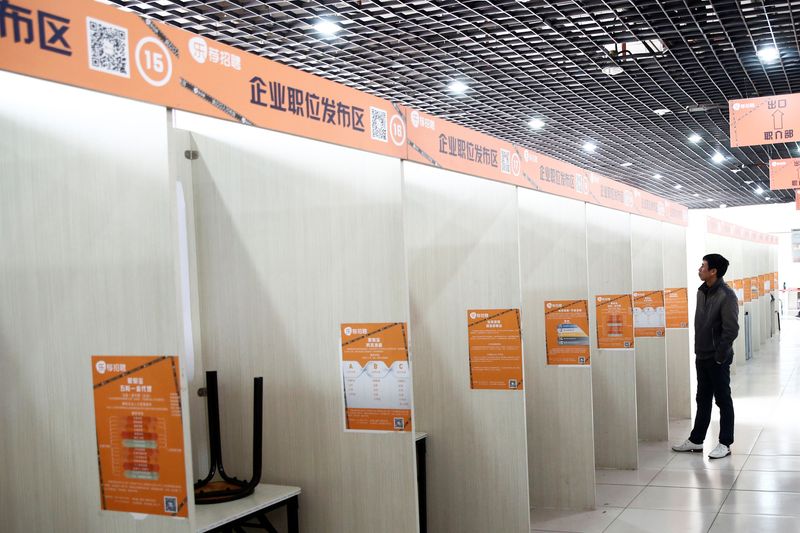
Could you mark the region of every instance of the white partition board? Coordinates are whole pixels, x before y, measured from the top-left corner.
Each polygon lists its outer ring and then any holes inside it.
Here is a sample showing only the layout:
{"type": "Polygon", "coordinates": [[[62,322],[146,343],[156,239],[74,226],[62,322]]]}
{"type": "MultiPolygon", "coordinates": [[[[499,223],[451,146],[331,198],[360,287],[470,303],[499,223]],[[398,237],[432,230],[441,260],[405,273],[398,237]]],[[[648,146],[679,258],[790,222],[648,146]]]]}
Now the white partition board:
{"type": "MultiPolygon", "coordinates": [[[[693,361],[693,352],[690,348],[688,328],[668,328],[666,332],[665,342],[667,362],[668,408],[670,419],[683,419],[692,417],[690,369],[693,361]]],[[[664,286],[668,288],[685,287],[687,282],[687,248],[686,227],[665,223],[662,227],[662,247],[664,286]]],[[[692,285],[686,288],[688,300],[695,298],[696,286],[692,285]]],[[[693,324],[693,318],[690,313],[689,320],[693,324]]]]}
{"type": "Polygon", "coordinates": [[[430,434],[427,451],[428,529],[438,533],[529,532],[529,511],[524,391],[470,389],[467,323],[467,309],[520,307],[517,206],[517,190],[507,185],[411,163],[404,163],[404,216],[411,308],[411,344],[414,360],[416,420],[419,428],[430,434]]]}
{"type": "Polygon", "coordinates": [[[527,414],[529,482],[532,508],[591,509],[595,507],[595,474],[591,368],[587,366],[560,366],[547,364],[544,320],[544,300],[588,300],[586,241],[586,209],[582,202],[519,188],[520,256],[522,287],[522,321],[524,334],[527,414]]]}
{"type": "MultiPolygon", "coordinates": [[[[638,468],[638,441],[636,387],[636,362],[634,349],[597,349],[596,339],[592,344],[592,380],[595,458],[596,466],[600,468],[634,469],[638,468]]],[[[632,293],[631,278],[631,235],[629,214],[587,203],[588,272],[590,303],[590,328],[596,332],[596,294],[628,294],[632,293]]]]}
{"type": "MultiPolygon", "coordinates": [[[[638,436],[639,440],[650,441],[668,440],[669,426],[666,347],[664,337],[637,337],[635,341],[636,365],[636,385],[638,436]]],[[[636,215],[631,215],[631,234],[632,288],[634,292],[640,291],[644,292],[664,289],[662,227],[665,223],[636,215]]]]}
{"type": "MultiPolygon", "coordinates": [[[[745,312],[749,313],[751,321],[752,348],[754,356],[758,351],[762,343],[761,324],[761,319],[762,309],[759,303],[759,297],[752,297],[750,302],[745,303],[745,312]]],[[[748,241],[743,241],[743,254],[745,271],[745,275],[749,277],[756,277],[759,273],[760,268],[758,254],[758,244],[748,241]]]]}
{"type": "MultiPolygon", "coordinates": [[[[101,512],[90,356],[97,354],[177,354],[180,348],[174,245],[174,190],[170,183],[167,155],[166,114],[163,108],[0,72],[3,97],[0,101],[0,190],[0,324],[0,473],[0,529],[9,533],[64,531],[102,533],[147,532],[174,533],[191,531],[190,521],[152,516],[140,522],[127,513],[101,512]]],[[[191,475],[187,467],[187,486],[191,489],[191,475]]],[[[189,512],[194,512],[190,491],[189,512]]]]}
{"type": "Polygon", "coordinates": [[[300,522],[304,531],[330,531],[407,533],[417,531],[416,483],[413,434],[345,432],[340,367],[340,324],[344,322],[388,322],[409,320],[403,245],[400,164],[398,160],[282,134],[194,116],[190,129],[199,158],[192,162],[203,361],[206,369],[219,371],[224,461],[229,471],[250,476],[253,376],[264,376],[264,413],[263,482],[302,487],[300,522]]]}

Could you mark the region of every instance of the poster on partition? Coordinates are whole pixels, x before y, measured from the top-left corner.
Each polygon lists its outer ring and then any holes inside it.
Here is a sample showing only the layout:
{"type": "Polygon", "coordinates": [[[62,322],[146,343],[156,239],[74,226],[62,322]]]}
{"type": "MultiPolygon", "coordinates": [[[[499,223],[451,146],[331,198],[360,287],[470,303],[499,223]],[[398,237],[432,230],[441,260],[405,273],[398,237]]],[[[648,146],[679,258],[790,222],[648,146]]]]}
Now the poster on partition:
{"type": "Polygon", "coordinates": [[[621,348],[625,349],[634,348],[634,335],[632,299],[630,294],[596,296],[597,336],[598,349],[612,349],[621,348]]]}
{"type": "Polygon", "coordinates": [[[124,356],[94,355],[91,359],[101,504],[103,510],[183,517],[188,516],[179,362],[178,356],[124,356]]]}
{"type": "Polygon", "coordinates": [[[761,294],[761,290],[759,287],[759,280],[758,276],[750,277],[751,300],[757,300],[761,294]]]}
{"type": "Polygon", "coordinates": [[[744,280],[740,279],[734,279],[731,283],[731,287],[734,291],[737,297],[738,303],[740,306],[744,304],[745,300],[744,280]]]}
{"type": "Polygon", "coordinates": [[[590,349],[588,300],[556,300],[558,301],[544,301],[546,349],[547,365],[590,365],[590,349]]]}
{"type": "Polygon", "coordinates": [[[664,292],[660,290],[655,291],[638,291],[633,293],[634,333],[635,337],[663,337],[665,332],[666,324],[666,315],[664,297],[664,292]]]}
{"type": "Polygon", "coordinates": [[[410,432],[412,428],[412,385],[408,351],[407,323],[341,323],[341,368],[344,390],[345,430],[410,432]]]}
{"type": "Polygon", "coordinates": [[[746,303],[751,302],[753,297],[752,295],[751,282],[751,278],[747,277],[742,279],[743,287],[743,293],[744,299],[742,300],[746,303]]]}
{"type": "Polygon", "coordinates": [[[677,328],[687,328],[689,324],[688,299],[688,292],[687,288],[666,288],[664,292],[665,298],[664,298],[666,321],[666,328],[672,329],[677,328]]]}
{"type": "Polygon", "coordinates": [[[520,313],[518,309],[473,309],[467,311],[468,345],[471,389],[523,390],[522,340],[521,336],[520,313]]]}

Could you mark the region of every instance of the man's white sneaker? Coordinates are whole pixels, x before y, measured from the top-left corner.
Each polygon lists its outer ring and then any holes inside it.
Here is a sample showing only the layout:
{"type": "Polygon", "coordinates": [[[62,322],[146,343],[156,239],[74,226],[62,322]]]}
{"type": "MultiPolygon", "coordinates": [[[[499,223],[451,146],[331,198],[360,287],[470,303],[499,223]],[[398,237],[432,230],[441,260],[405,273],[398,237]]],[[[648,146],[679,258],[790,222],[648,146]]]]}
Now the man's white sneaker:
{"type": "Polygon", "coordinates": [[[711,453],[707,456],[711,459],[718,459],[726,457],[731,454],[731,450],[730,450],[729,446],[719,443],[711,453]]]}
{"type": "Polygon", "coordinates": [[[703,444],[696,444],[687,439],[686,441],[681,444],[672,446],[672,450],[678,452],[702,452],[703,448],[703,444]]]}

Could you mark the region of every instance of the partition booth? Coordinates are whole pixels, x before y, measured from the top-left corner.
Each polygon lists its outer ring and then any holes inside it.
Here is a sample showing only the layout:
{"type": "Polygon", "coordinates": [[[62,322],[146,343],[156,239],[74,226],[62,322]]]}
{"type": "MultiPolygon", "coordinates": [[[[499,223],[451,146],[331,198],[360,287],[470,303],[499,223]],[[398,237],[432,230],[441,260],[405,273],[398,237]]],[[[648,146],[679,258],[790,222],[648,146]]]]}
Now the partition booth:
{"type": "MultiPolygon", "coordinates": [[[[206,78],[185,54],[171,57],[173,78],[157,88],[129,64],[128,78],[43,55],[26,62],[21,43],[0,40],[0,70],[4,97],[0,103],[0,272],[0,405],[6,436],[0,442],[3,489],[0,510],[7,531],[165,532],[208,531],[247,519],[284,531],[375,532],[528,532],[531,508],[593,509],[596,468],[637,469],[639,441],[666,441],[670,417],[690,417],[687,287],[686,208],[538,153],[210,41],[205,43],[241,57],[242,73],[231,68],[206,78]],[[226,473],[247,479],[260,461],[256,493],[231,503],[199,505],[191,485],[206,476],[214,454],[222,456],[226,473]],[[330,122],[279,113],[258,101],[279,83],[339,100],[330,122]],[[155,371],[163,364],[170,393],[155,400],[137,372],[155,371]],[[241,86],[247,105],[237,111],[222,85],[227,74],[241,86]],[[263,377],[263,402],[253,401],[253,378],[263,377]],[[212,396],[219,399],[219,418],[207,415],[212,396]],[[206,371],[217,371],[218,396],[208,382],[206,371]],[[360,352],[373,358],[351,373],[360,352]],[[208,439],[219,425],[219,445],[208,439]]],[[[85,35],[86,14],[128,31],[133,62],[152,44],[153,26],[165,37],[152,46],[187,50],[191,34],[95,2],[63,7],[76,34],[85,35]]],[[[70,61],[86,61],[93,52],[75,39],[70,61]]],[[[769,322],[760,322],[753,335],[766,335],[769,322]]]]}

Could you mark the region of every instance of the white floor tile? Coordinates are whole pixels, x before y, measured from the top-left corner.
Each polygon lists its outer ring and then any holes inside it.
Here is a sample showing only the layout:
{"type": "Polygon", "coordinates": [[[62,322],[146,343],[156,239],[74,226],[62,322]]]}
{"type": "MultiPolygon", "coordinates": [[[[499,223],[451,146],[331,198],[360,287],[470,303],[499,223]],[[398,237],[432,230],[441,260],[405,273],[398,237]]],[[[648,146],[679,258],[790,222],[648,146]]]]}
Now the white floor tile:
{"type": "Polygon", "coordinates": [[[757,515],[729,514],[719,514],[708,533],[797,533],[800,529],[800,517],[757,515]]]}
{"type": "Polygon", "coordinates": [[[646,485],[657,475],[660,470],[659,468],[641,468],[637,470],[603,470],[605,469],[596,470],[596,483],[603,484],[638,485],[642,486],[646,485]]]}
{"type": "Polygon", "coordinates": [[[753,491],[743,491],[733,490],[729,494],[722,507],[720,512],[734,514],[755,514],[800,516],[800,493],[753,491]]]}
{"type": "Polygon", "coordinates": [[[592,511],[564,511],[531,509],[531,530],[552,531],[576,533],[601,533],[617,518],[623,509],[606,507],[592,511]]]}
{"type": "Polygon", "coordinates": [[[708,488],[729,490],[733,485],[738,473],[736,470],[708,469],[687,470],[669,469],[671,470],[664,469],[651,481],[650,486],[678,487],[708,488]]]}
{"type": "Polygon", "coordinates": [[[768,456],[764,456],[750,455],[742,470],[780,471],[791,471],[800,472],[800,456],[782,456],[778,455],[768,456]]]}
{"type": "Polygon", "coordinates": [[[767,471],[750,471],[742,470],[733,488],[737,490],[765,491],[788,492],[800,492],[800,476],[795,472],[767,471]]]}
{"type": "Polygon", "coordinates": [[[697,470],[703,469],[716,470],[729,470],[736,471],[741,470],[750,456],[734,454],[723,459],[717,460],[710,460],[706,454],[690,453],[675,454],[677,455],[663,468],[669,470],[688,470],[692,469],[697,470]]]}
{"type": "Polygon", "coordinates": [[[687,533],[706,533],[715,517],[715,513],[637,509],[628,508],[611,524],[605,533],[672,533],[676,532],[687,533]]]}
{"type": "Polygon", "coordinates": [[[647,486],[634,500],[629,506],[633,508],[683,511],[710,512],[718,512],[727,494],[727,490],[717,489],[663,487],[647,486]]]}
{"type": "Polygon", "coordinates": [[[596,505],[598,508],[605,507],[627,507],[639,493],[643,490],[643,486],[627,485],[596,484],[596,505]]]}

